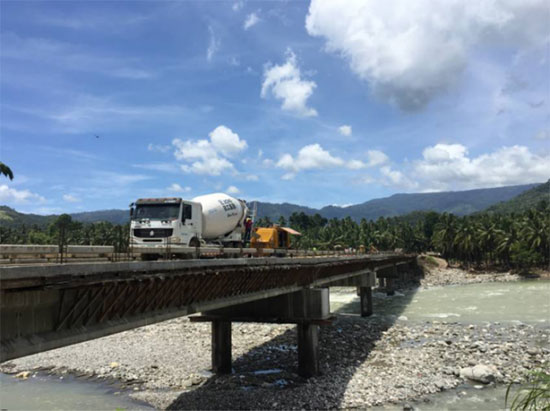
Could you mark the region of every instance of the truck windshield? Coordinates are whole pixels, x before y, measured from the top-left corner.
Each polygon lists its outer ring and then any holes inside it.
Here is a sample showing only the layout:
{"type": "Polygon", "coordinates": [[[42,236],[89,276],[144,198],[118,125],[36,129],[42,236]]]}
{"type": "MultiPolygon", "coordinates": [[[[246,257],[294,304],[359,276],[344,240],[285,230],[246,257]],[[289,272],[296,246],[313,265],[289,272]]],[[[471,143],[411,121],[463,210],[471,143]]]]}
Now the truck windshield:
{"type": "Polygon", "coordinates": [[[134,215],[134,219],[177,219],[179,216],[179,212],[180,204],[138,204],[134,215]]]}

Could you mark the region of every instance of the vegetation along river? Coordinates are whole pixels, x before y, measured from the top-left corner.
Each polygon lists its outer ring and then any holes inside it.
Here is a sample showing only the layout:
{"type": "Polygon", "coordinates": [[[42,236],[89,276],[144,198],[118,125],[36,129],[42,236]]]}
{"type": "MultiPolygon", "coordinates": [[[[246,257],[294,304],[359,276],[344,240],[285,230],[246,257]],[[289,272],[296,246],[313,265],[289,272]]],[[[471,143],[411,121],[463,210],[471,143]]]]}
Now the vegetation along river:
{"type": "MultiPolygon", "coordinates": [[[[364,321],[379,322],[395,322],[395,327],[406,326],[410,330],[417,330],[428,324],[432,328],[437,325],[453,327],[455,339],[460,339],[461,329],[472,331],[477,329],[486,331],[486,335],[512,332],[521,339],[522,327],[538,330],[548,330],[550,326],[550,280],[523,280],[522,281],[483,283],[460,285],[437,286],[397,292],[395,296],[389,297],[381,293],[374,293],[374,316],[364,321]]],[[[6,374],[1,375],[1,409],[147,409],[147,405],[133,400],[125,393],[114,395],[118,388],[101,383],[85,381],[70,377],[60,380],[58,376],[45,376],[31,372],[29,379],[22,380],[6,374]]],[[[503,409],[505,385],[484,385],[472,382],[426,396],[412,405],[418,410],[503,409]]],[[[331,293],[331,309],[344,317],[357,315],[359,301],[352,288],[332,288],[331,293]]],[[[549,348],[547,336],[548,332],[544,331],[542,335],[532,331],[525,343],[533,344],[541,349],[549,348]],[[531,341],[534,334],[543,336],[531,341]]],[[[30,370],[35,366],[52,364],[41,364],[39,356],[32,360],[16,360],[13,371],[30,370]]],[[[388,404],[386,399],[375,409],[392,410],[402,410],[405,403],[388,404]]],[[[354,380],[350,379],[346,391],[353,391],[354,380]]],[[[407,344],[421,344],[421,340],[407,342],[407,344]]],[[[211,392],[205,391],[199,394],[208,397],[211,392]]],[[[157,407],[165,403],[152,401],[157,407]]],[[[340,402],[344,407],[352,402],[340,402]]],[[[547,362],[549,354],[543,354],[547,362]]]]}

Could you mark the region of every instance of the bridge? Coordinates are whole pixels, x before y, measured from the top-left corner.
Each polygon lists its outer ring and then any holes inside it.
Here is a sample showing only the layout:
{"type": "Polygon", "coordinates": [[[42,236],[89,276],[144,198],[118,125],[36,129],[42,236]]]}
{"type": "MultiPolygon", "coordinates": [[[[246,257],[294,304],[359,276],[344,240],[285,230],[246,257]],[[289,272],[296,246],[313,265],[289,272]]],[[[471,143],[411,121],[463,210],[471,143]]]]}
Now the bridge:
{"type": "Polygon", "coordinates": [[[181,316],[199,313],[192,321],[212,321],[212,367],[215,372],[224,373],[231,372],[231,322],[245,321],[295,323],[298,327],[299,373],[307,377],[318,373],[318,328],[331,322],[329,306],[329,287],[339,285],[356,286],[361,299],[361,315],[366,316],[372,314],[372,288],[378,285],[391,295],[398,281],[410,280],[417,273],[415,256],[399,254],[381,254],[331,257],[271,257],[80,263],[19,265],[0,267],[0,362],[92,339],[181,316]]]}

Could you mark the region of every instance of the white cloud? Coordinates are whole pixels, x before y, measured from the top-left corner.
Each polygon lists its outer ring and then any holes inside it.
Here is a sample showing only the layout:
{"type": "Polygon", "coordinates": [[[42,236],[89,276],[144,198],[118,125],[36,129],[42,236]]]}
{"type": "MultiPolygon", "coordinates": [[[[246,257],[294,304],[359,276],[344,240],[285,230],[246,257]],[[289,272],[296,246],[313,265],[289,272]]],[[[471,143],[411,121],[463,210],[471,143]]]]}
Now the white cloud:
{"type": "Polygon", "coordinates": [[[154,152],[167,153],[171,148],[171,146],[169,145],[161,145],[150,143],[149,143],[147,148],[149,152],[150,151],[154,152]]]}
{"type": "Polygon", "coordinates": [[[400,188],[411,189],[418,187],[418,183],[414,182],[408,178],[401,172],[393,169],[389,166],[385,166],[381,167],[380,172],[384,178],[385,185],[395,186],[400,188]]]}
{"type": "Polygon", "coordinates": [[[389,160],[388,156],[384,153],[382,151],[376,150],[368,150],[367,153],[368,162],[367,165],[369,167],[373,167],[378,165],[382,165],[388,162],[389,160]]]}
{"type": "Polygon", "coordinates": [[[245,178],[246,181],[259,181],[259,177],[257,175],[249,174],[251,175],[247,175],[245,178]]]}
{"type": "Polygon", "coordinates": [[[325,38],[327,51],[340,55],[348,61],[353,72],[367,82],[376,95],[404,110],[416,110],[422,108],[434,98],[452,87],[464,71],[472,54],[482,47],[489,45],[504,45],[515,50],[533,46],[542,48],[548,46],[548,3],[544,0],[515,1],[511,0],[481,0],[474,3],[461,0],[434,1],[428,0],[417,0],[413,3],[407,0],[377,1],[347,0],[344,7],[341,2],[334,1],[312,0],[306,20],[306,29],[310,35],[325,38]]]}
{"type": "Polygon", "coordinates": [[[73,203],[78,202],[82,201],[81,200],[75,196],[70,194],[64,194],[62,197],[64,201],[73,203]]]}
{"type": "Polygon", "coordinates": [[[255,25],[260,22],[260,19],[257,14],[253,12],[254,13],[251,13],[247,16],[245,21],[243,25],[244,30],[247,30],[255,25]]]}
{"type": "Polygon", "coordinates": [[[226,191],[227,194],[231,194],[235,195],[240,193],[240,190],[236,187],[232,185],[227,188],[226,191]]]}
{"type": "Polygon", "coordinates": [[[225,157],[231,157],[247,148],[247,144],[245,140],[241,140],[237,134],[225,126],[221,125],[209,133],[210,140],[186,140],[174,139],[172,143],[176,148],[175,155],[176,159],[192,164],[185,164],[181,165],[181,169],[185,172],[217,176],[226,171],[235,174],[236,172],[234,165],[225,157]]]}
{"type": "Polygon", "coordinates": [[[423,152],[423,158],[413,163],[413,174],[417,178],[425,181],[425,187],[433,191],[451,189],[467,189],[502,186],[547,181],[550,175],[549,169],[550,155],[540,155],[532,153],[527,147],[518,145],[507,147],[503,147],[490,153],[482,154],[476,157],[469,157],[467,148],[460,144],[438,144],[426,148],[423,152]]]}
{"type": "Polygon", "coordinates": [[[209,134],[213,147],[218,150],[223,154],[229,157],[234,155],[247,148],[247,144],[245,140],[241,140],[237,134],[227,127],[223,125],[220,125],[209,134]]]}
{"type": "Polygon", "coordinates": [[[236,1],[232,6],[232,10],[236,12],[242,9],[244,5],[244,2],[242,1],[236,1]]]}
{"type": "Polygon", "coordinates": [[[149,170],[165,172],[172,173],[179,173],[180,168],[177,164],[173,163],[159,162],[154,163],[149,163],[135,164],[131,166],[138,168],[149,170]]]}
{"type": "Polygon", "coordinates": [[[180,184],[174,183],[165,189],[169,192],[174,193],[187,193],[191,191],[191,187],[185,186],[187,187],[182,187],[180,184]]]}
{"type": "Polygon", "coordinates": [[[329,152],[325,150],[318,144],[312,144],[303,147],[295,158],[288,153],[283,155],[276,164],[276,166],[287,171],[287,173],[282,178],[287,180],[292,179],[299,171],[313,169],[324,169],[338,166],[342,166],[344,162],[341,158],[332,156],[329,152]]]}
{"type": "Polygon", "coordinates": [[[304,117],[313,116],[317,116],[317,111],[307,106],[307,100],[312,94],[316,86],[315,82],[302,79],[300,70],[297,65],[296,56],[290,49],[286,52],[287,60],[283,65],[266,66],[264,73],[264,79],[261,92],[261,97],[265,99],[270,92],[277,99],[282,100],[282,109],[304,117]]]}
{"type": "Polygon", "coordinates": [[[85,72],[133,80],[142,80],[155,77],[155,73],[141,67],[140,60],[90,53],[91,49],[77,43],[63,42],[47,38],[31,37],[21,37],[12,32],[3,33],[2,54],[2,59],[25,61],[29,64],[51,65],[63,70],[85,72]]]}
{"type": "Polygon", "coordinates": [[[352,133],[352,127],[348,125],[343,125],[339,127],[338,130],[340,134],[346,136],[350,136],[352,133]]]}
{"type": "Polygon", "coordinates": [[[180,166],[183,172],[192,173],[206,175],[217,176],[221,175],[225,171],[230,172],[232,175],[236,172],[232,163],[224,158],[215,157],[211,158],[208,158],[201,161],[196,161],[189,165],[185,164],[180,166]]]}
{"type": "Polygon", "coordinates": [[[212,26],[208,26],[208,28],[210,36],[209,45],[207,49],[207,55],[206,53],[207,61],[211,61],[214,55],[219,49],[220,45],[220,41],[216,37],[212,26]]]}
{"type": "Polygon", "coordinates": [[[18,190],[10,187],[4,184],[5,185],[0,185],[0,202],[7,204],[13,203],[16,204],[43,203],[47,200],[44,197],[38,194],[30,192],[29,190],[18,190]]]}
{"type": "Polygon", "coordinates": [[[535,139],[540,140],[550,140],[550,131],[549,129],[543,130],[545,129],[541,130],[535,135],[535,139]]]}
{"type": "MultiPolygon", "coordinates": [[[[352,159],[346,161],[339,157],[334,156],[328,151],[324,149],[318,144],[311,144],[300,149],[296,158],[287,153],[283,154],[275,165],[287,171],[287,172],[281,179],[288,180],[293,179],[297,173],[304,170],[319,169],[325,169],[337,167],[344,167],[351,170],[357,170],[370,166],[359,160],[352,159]]],[[[265,159],[263,164],[267,166],[272,165],[271,160],[265,159]]]]}

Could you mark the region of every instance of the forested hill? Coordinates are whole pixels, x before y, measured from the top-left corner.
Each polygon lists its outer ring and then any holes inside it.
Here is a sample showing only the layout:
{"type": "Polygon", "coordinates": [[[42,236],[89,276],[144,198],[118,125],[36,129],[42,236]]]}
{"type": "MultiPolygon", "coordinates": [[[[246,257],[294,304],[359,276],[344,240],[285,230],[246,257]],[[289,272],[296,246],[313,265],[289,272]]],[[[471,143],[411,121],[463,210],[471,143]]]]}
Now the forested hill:
{"type": "Polygon", "coordinates": [[[329,206],[320,210],[320,214],[326,218],[342,218],[349,216],[358,221],[364,218],[368,220],[375,220],[380,217],[391,217],[404,215],[416,211],[427,211],[446,212],[461,216],[484,210],[496,203],[509,200],[526,191],[538,186],[540,184],[523,185],[473,190],[430,193],[397,194],[384,198],[371,200],[364,203],[343,208],[329,206]]]}
{"type": "MultiPolygon", "coordinates": [[[[525,192],[526,200],[536,202],[528,192],[543,193],[548,193],[548,183],[543,185],[535,184],[451,192],[408,194],[396,194],[386,198],[370,200],[364,203],[346,207],[327,206],[321,209],[316,209],[298,205],[286,203],[281,204],[258,202],[258,218],[266,217],[275,222],[282,216],[286,219],[294,212],[303,212],[309,216],[317,213],[326,218],[343,218],[349,216],[358,222],[362,219],[375,220],[381,216],[388,217],[405,215],[415,211],[427,210],[453,213],[457,215],[465,215],[484,210],[491,206],[501,202],[505,202],[525,192]]],[[[0,206],[0,225],[7,227],[13,227],[23,225],[47,226],[55,216],[46,216],[20,213],[6,206],[0,206]]],[[[105,221],[117,224],[123,224],[128,222],[129,211],[112,209],[71,214],[74,220],[82,222],[92,222],[105,221]]],[[[520,207],[524,200],[519,199],[515,202],[510,200],[508,208],[520,207]]]]}
{"type": "Polygon", "coordinates": [[[258,217],[269,217],[271,221],[277,221],[281,215],[287,219],[294,211],[312,215],[317,213],[326,218],[344,218],[349,216],[357,222],[363,218],[370,220],[375,220],[381,216],[386,217],[402,216],[415,211],[431,211],[452,213],[456,215],[466,215],[487,209],[490,205],[509,200],[526,191],[535,188],[541,184],[523,185],[463,191],[408,194],[397,194],[384,198],[371,200],[364,203],[347,207],[327,206],[319,210],[306,207],[288,204],[274,204],[258,202],[258,217]]]}
{"type": "Polygon", "coordinates": [[[545,201],[550,204],[550,179],[547,182],[530,189],[507,201],[495,204],[489,207],[486,211],[501,214],[508,214],[512,212],[518,213],[533,207],[537,207],[541,206],[541,203],[545,201]]]}

